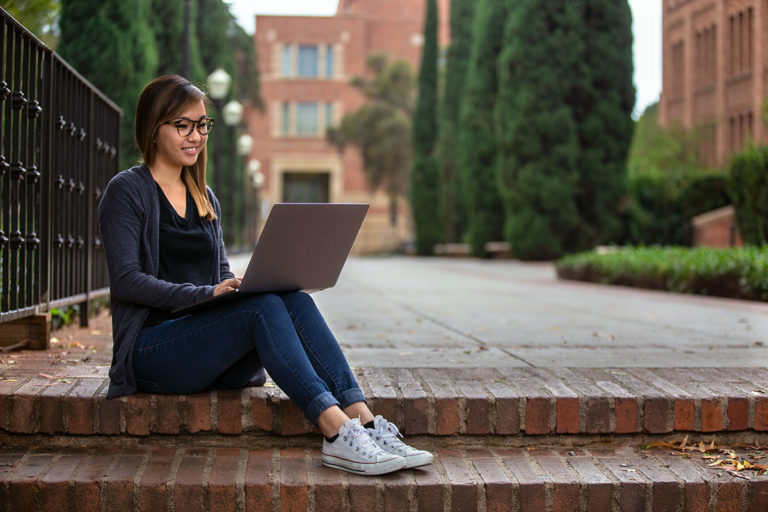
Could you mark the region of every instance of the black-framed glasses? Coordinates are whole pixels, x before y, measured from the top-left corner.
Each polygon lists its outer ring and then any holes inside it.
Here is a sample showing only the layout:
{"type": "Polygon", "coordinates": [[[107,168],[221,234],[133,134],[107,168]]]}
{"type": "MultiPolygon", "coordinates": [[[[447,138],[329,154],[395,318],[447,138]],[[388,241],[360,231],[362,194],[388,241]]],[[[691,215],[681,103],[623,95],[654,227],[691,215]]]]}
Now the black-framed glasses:
{"type": "Polygon", "coordinates": [[[214,119],[210,117],[203,117],[196,121],[185,117],[183,117],[173,121],[168,121],[164,123],[175,126],[179,135],[183,137],[189,137],[196,126],[199,134],[203,136],[207,136],[213,128],[214,123],[214,119]]]}

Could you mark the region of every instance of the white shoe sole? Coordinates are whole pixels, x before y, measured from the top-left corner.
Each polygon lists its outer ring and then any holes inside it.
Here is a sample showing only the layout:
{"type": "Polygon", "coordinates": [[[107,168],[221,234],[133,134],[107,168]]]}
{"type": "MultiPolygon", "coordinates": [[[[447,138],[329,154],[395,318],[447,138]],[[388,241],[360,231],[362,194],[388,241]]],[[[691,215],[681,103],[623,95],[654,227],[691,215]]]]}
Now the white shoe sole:
{"type": "Polygon", "coordinates": [[[433,461],[433,454],[426,452],[411,456],[405,458],[407,464],[406,467],[408,469],[419,467],[431,464],[433,461]]]}
{"type": "Polygon", "coordinates": [[[331,455],[322,454],[321,458],[323,465],[333,468],[363,475],[380,475],[390,473],[407,467],[407,461],[402,457],[394,457],[385,461],[374,463],[364,463],[352,461],[331,455]]]}

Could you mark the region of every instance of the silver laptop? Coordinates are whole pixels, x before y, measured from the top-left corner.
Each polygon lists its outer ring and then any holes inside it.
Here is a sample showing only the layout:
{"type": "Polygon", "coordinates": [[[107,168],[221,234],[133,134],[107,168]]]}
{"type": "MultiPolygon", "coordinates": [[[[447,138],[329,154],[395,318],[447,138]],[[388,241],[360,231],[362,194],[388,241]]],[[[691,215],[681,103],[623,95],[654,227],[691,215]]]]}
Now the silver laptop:
{"type": "Polygon", "coordinates": [[[252,255],[238,290],[206,299],[172,311],[173,316],[180,316],[249,294],[303,290],[310,292],[321,290],[335,285],[369,208],[368,204],[278,203],[273,206],[252,255]]]}

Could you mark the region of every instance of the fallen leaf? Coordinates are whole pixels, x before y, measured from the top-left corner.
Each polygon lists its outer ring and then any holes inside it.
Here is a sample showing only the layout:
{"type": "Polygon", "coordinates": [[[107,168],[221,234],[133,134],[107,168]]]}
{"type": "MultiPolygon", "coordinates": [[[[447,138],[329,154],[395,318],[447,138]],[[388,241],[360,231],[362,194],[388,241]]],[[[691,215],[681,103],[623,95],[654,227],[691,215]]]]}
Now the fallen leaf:
{"type": "Polygon", "coordinates": [[[54,380],[57,378],[55,377],[47,374],[41,373],[39,373],[40,376],[45,378],[47,379],[54,380]]]}
{"type": "Polygon", "coordinates": [[[656,448],[664,448],[675,449],[676,447],[670,443],[669,442],[661,441],[657,441],[645,446],[645,449],[656,448]]]}

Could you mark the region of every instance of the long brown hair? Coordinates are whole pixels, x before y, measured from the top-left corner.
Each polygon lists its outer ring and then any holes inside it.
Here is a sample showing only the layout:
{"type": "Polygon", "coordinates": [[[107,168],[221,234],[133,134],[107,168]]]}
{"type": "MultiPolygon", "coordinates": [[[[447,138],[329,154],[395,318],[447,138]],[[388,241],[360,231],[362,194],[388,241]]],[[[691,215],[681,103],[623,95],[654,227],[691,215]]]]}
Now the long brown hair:
{"type": "MultiPolygon", "coordinates": [[[[156,78],[146,85],[138,99],[134,127],[135,142],[141,153],[143,162],[149,166],[153,163],[156,153],[155,141],[159,127],[164,123],[178,118],[188,106],[202,100],[207,103],[207,97],[199,88],[181,76],[175,75],[168,75],[156,78]]],[[[196,205],[199,215],[209,220],[217,218],[207,195],[205,177],[207,154],[206,146],[203,146],[194,165],[182,167],[182,178],[196,205]]]]}

